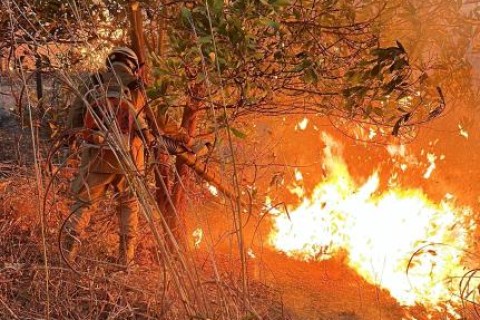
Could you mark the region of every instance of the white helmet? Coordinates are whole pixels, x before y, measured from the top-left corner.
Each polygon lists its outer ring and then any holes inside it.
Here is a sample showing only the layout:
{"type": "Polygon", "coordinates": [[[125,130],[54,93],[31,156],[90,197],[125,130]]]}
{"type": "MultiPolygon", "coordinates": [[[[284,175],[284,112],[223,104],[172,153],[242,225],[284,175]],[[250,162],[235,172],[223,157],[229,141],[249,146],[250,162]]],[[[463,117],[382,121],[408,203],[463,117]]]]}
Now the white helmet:
{"type": "Polygon", "coordinates": [[[138,70],[140,66],[139,63],[138,58],[135,52],[131,49],[127,47],[118,47],[113,49],[110,53],[107,58],[107,66],[110,66],[111,63],[116,62],[120,62],[125,64],[131,68],[134,72],[138,70]]]}

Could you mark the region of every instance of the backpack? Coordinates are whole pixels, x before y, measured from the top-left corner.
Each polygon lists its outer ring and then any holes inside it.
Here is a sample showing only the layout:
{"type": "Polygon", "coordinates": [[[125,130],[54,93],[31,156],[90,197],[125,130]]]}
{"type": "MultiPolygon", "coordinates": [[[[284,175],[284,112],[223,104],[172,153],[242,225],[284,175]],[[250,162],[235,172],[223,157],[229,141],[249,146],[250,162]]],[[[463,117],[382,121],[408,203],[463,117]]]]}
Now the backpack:
{"type": "Polygon", "coordinates": [[[87,93],[87,98],[89,105],[86,109],[83,121],[85,130],[83,136],[84,140],[90,143],[97,144],[103,143],[107,134],[116,130],[123,135],[131,139],[134,126],[134,120],[136,115],[136,111],[133,103],[130,89],[128,87],[116,85],[111,87],[105,85],[101,74],[95,74],[91,76],[92,87],[87,93]]]}

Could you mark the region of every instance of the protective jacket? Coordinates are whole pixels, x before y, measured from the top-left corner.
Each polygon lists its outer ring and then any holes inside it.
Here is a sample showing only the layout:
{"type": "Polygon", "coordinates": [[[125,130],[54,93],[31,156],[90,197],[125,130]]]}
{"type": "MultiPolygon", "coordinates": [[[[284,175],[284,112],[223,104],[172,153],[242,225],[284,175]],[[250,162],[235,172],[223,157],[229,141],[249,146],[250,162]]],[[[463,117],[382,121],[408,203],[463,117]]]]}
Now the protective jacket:
{"type": "MultiPolygon", "coordinates": [[[[78,94],[71,107],[67,121],[67,126],[72,129],[84,128],[85,124],[85,117],[95,100],[99,99],[96,95],[103,94],[107,97],[120,97],[127,100],[131,103],[133,123],[131,134],[123,137],[125,145],[131,153],[138,170],[142,171],[144,168],[144,144],[141,137],[141,131],[148,128],[144,108],[146,101],[141,82],[130,70],[125,64],[113,62],[112,69],[104,73],[96,74],[88,78],[80,88],[78,94]]],[[[92,173],[124,173],[118,161],[118,157],[111,149],[107,141],[99,143],[84,143],[82,150],[81,163],[81,168],[88,167],[88,171],[92,173]]],[[[98,134],[107,134],[110,129],[108,123],[106,132],[98,134]]]]}

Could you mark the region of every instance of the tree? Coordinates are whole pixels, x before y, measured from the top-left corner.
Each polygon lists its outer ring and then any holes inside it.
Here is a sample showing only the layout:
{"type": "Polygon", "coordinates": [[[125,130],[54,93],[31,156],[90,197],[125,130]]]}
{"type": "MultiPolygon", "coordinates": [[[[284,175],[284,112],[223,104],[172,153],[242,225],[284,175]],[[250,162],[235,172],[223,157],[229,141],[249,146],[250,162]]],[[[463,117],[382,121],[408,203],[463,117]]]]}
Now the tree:
{"type": "MultiPolygon", "coordinates": [[[[426,71],[415,68],[401,42],[392,42],[383,48],[379,28],[382,16],[392,10],[380,1],[361,5],[351,1],[288,1],[282,0],[260,1],[244,0],[228,2],[217,0],[210,0],[205,2],[195,1],[184,4],[157,5],[161,10],[152,12],[145,3],[148,18],[161,17],[162,21],[156,21],[155,27],[166,21],[168,41],[161,55],[152,52],[152,70],[155,80],[149,91],[154,106],[161,110],[179,110],[182,127],[193,137],[211,135],[214,141],[223,135],[228,147],[232,136],[242,138],[244,134],[241,129],[235,127],[235,120],[252,114],[274,116],[293,114],[318,114],[330,117],[339,125],[356,123],[362,125],[382,127],[387,134],[405,135],[416,125],[432,120],[442,112],[445,104],[440,90],[425,83],[426,71]]],[[[178,173],[166,187],[176,209],[180,208],[184,202],[183,186],[188,171],[180,158],[175,165],[178,173]]],[[[232,151],[227,162],[234,167],[235,157],[232,151]]],[[[164,202],[165,211],[173,210],[164,202]]],[[[237,182],[234,174],[233,185],[237,182]]]]}
{"type": "Polygon", "coordinates": [[[16,62],[19,58],[16,54],[16,49],[23,46],[28,47],[33,54],[38,53],[44,61],[44,67],[51,67],[62,69],[73,66],[85,60],[87,53],[82,49],[93,45],[96,49],[124,42],[126,37],[122,30],[126,28],[127,19],[121,3],[114,1],[77,1],[67,4],[59,0],[50,1],[38,0],[34,1],[8,0],[1,3],[2,14],[0,18],[0,25],[4,31],[0,36],[0,51],[4,57],[16,62]]]}

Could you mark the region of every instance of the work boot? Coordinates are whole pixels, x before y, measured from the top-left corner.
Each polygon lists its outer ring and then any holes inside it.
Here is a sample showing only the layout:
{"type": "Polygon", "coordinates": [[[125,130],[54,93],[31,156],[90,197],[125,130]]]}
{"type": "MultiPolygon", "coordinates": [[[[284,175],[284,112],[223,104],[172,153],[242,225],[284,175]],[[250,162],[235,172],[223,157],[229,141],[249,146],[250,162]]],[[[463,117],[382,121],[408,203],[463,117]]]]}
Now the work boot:
{"type": "Polygon", "coordinates": [[[118,260],[118,264],[119,264],[126,267],[130,266],[134,263],[136,244],[136,239],[135,237],[120,235],[119,256],[118,260]]]}
{"type": "Polygon", "coordinates": [[[76,260],[79,250],[81,242],[80,241],[79,236],[76,232],[72,231],[67,231],[64,241],[63,241],[61,250],[63,250],[64,254],[64,258],[66,259],[69,264],[73,264],[76,260]]]}

